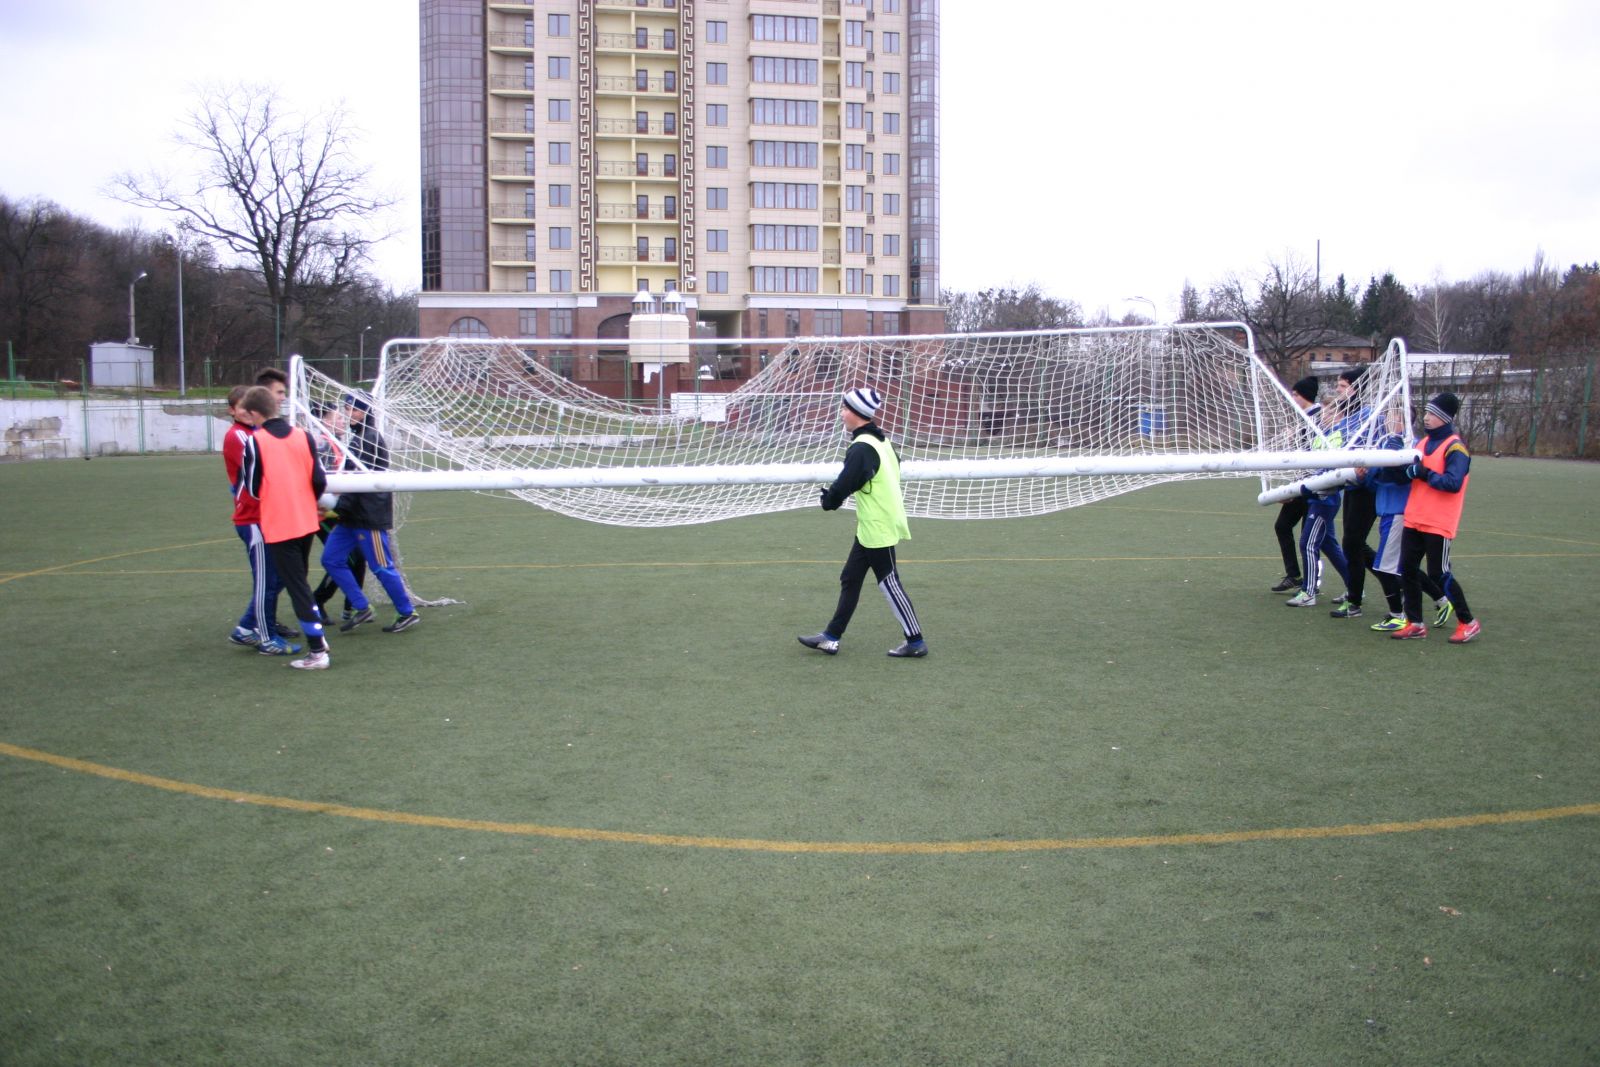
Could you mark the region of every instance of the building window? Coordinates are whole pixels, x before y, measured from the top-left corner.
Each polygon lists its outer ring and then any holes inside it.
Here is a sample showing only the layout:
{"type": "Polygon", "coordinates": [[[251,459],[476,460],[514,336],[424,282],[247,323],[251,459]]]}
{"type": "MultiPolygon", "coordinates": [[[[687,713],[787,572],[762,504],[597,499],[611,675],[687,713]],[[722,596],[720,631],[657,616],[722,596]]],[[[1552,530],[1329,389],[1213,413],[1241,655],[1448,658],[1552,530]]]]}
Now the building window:
{"type": "Polygon", "coordinates": [[[530,90],[534,89],[536,85],[536,69],[534,63],[528,62],[524,64],[524,77],[523,88],[530,90]]]}
{"type": "Polygon", "coordinates": [[[547,34],[552,37],[569,37],[571,33],[571,16],[567,14],[547,14],[547,34]]]}
{"type": "Polygon", "coordinates": [[[665,220],[672,220],[677,218],[677,199],[675,195],[665,195],[663,199],[663,208],[665,220]]]}
{"type": "Polygon", "coordinates": [[[883,75],[883,92],[887,94],[898,94],[900,91],[900,75],[896,72],[886,71],[883,75]]]}
{"type": "Polygon", "coordinates": [[[882,236],[882,252],[885,257],[897,257],[900,253],[900,234],[889,233],[882,236]]]}
{"type": "Polygon", "coordinates": [[[879,320],[878,327],[880,335],[887,336],[899,335],[901,330],[900,323],[900,312],[879,312],[879,320]]]}
{"type": "Polygon", "coordinates": [[[769,98],[752,98],[750,102],[751,108],[751,125],[817,126],[818,118],[818,101],[769,98]]]}
{"type": "Polygon", "coordinates": [[[845,103],[845,127],[852,129],[863,129],[865,125],[865,106],[861,103],[845,103]]]}
{"type": "Polygon", "coordinates": [[[519,310],[519,333],[521,337],[534,338],[538,336],[537,309],[525,308],[519,310]]]}
{"type": "Polygon", "coordinates": [[[706,150],[706,166],[711,169],[726,169],[728,165],[728,150],[726,146],[707,145],[706,150]]]}
{"type": "Polygon", "coordinates": [[[886,134],[898,134],[900,131],[900,113],[896,112],[885,112],[882,119],[883,131],[886,134]]]}
{"type": "Polygon", "coordinates": [[[547,319],[549,326],[549,336],[555,338],[571,338],[574,334],[574,311],[568,307],[547,310],[547,319]]]}
{"type": "Polygon", "coordinates": [[[887,54],[899,54],[900,50],[900,33],[886,30],[883,34],[883,52],[887,54]]]}
{"type": "Polygon", "coordinates": [[[900,202],[901,198],[900,194],[889,193],[885,193],[883,197],[884,209],[884,214],[888,216],[898,216],[900,213],[900,202]]]}
{"type": "Polygon", "coordinates": [[[677,88],[676,85],[676,71],[672,70],[665,70],[662,75],[662,80],[663,90],[667,92],[675,92],[677,88]]]}
{"type": "Polygon", "coordinates": [[[818,336],[841,336],[843,332],[843,315],[841,310],[832,309],[830,310],[818,310],[813,313],[813,333],[818,336]]]}
{"type": "Polygon", "coordinates": [[[865,211],[865,186],[845,186],[845,209],[849,211],[865,211]]]}
{"type": "Polygon", "coordinates": [[[662,130],[665,135],[675,135],[677,131],[676,128],[676,112],[672,111],[662,112],[662,130]]]}
{"type": "Polygon", "coordinates": [[[810,267],[774,267],[751,267],[752,292],[802,293],[815,293],[817,288],[818,269],[810,267]]]}
{"type": "Polygon", "coordinates": [[[850,144],[845,146],[845,170],[865,170],[865,161],[866,155],[864,146],[850,144]]]}
{"type": "Polygon", "coordinates": [[[813,142],[787,142],[758,140],[750,142],[750,165],[759,166],[814,168],[818,166],[818,145],[813,142]]]}
{"type": "Polygon", "coordinates": [[[719,127],[727,127],[729,110],[727,104],[708,104],[706,108],[706,122],[708,126],[719,127]]]}
{"type": "Polygon", "coordinates": [[[883,277],[883,285],[882,287],[884,296],[900,296],[900,276],[896,274],[885,274],[883,277]]]}
{"type": "Polygon", "coordinates": [[[706,39],[708,43],[727,43],[728,22],[721,20],[708,20],[706,24],[706,39]]]}
{"type": "Polygon", "coordinates": [[[665,237],[663,243],[663,257],[666,262],[675,262],[677,259],[677,237],[665,237]]]}
{"type": "Polygon", "coordinates": [[[816,251],[818,247],[818,226],[758,224],[750,227],[752,249],[760,251],[816,251]]]}
{"type": "Polygon", "coordinates": [[[571,58],[564,56],[550,56],[547,60],[547,74],[550,79],[563,80],[571,78],[571,58]]]}
{"type": "Polygon", "coordinates": [[[785,336],[791,338],[800,336],[800,311],[796,309],[786,309],[785,316],[785,336]]]}
{"type": "Polygon", "coordinates": [[[524,289],[528,292],[537,292],[537,272],[533,270],[529,270],[525,272],[524,283],[524,289]]]}
{"type": "Polygon", "coordinates": [[[551,270],[549,274],[549,287],[551,292],[572,292],[572,270],[551,270]]]}
{"type": "Polygon", "coordinates": [[[725,229],[707,229],[706,234],[706,246],[708,252],[728,252],[729,231],[725,229]]]}
{"type": "Polygon", "coordinates": [[[666,50],[676,50],[675,30],[671,28],[667,28],[662,30],[662,48],[666,50]]]}
{"type": "Polygon", "coordinates": [[[572,186],[568,184],[553,184],[548,187],[548,202],[551,207],[565,207],[571,205],[571,196],[572,186]]]}
{"type": "Polygon", "coordinates": [[[709,62],[706,69],[707,83],[714,85],[728,85],[728,64],[724,62],[709,62]]]}
{"type": "Polygon", "coordinates": [[[850,87],[863,87],[865,83],[865,64],[861,62],[846,62],[845,67],[845,84],[850,87]]]}
{"type": "Polygon", "coordinates": [[[464,316],[453,321],[447,331],[451,337],[463,337],[486,338],[491,336],[489,329],[481,320],[470,316],[464,316]]]}
{"type": "Polygon", "coordinates": [[[862,253],[866,251],[865,230],[861,227],[845,227],[845,234],[846,238],[844,251],[852,253],[862,253]]]}
{"type": "Polygon", "coordinates": [[[708,271],[707,276],[707,292],[712,293],[720,293],[724,294],[728,292],[729,278],[729,271],[708,271]]]}
{"type": "Polygon", "coordinates": [[[771,41],[801,43],[816,43],[818,39],[818,19],[810,17],[767,15],[751,15],[751,39],[757,41],[771,41]]]}
{"type": "Polygon", "coordinates": [[[724,187],[706,187],[706,206],[708,210],[728,210],[728,189],[724,187]]]}
{"type": "Polygon", "coordinates": [[[900,155],[897,153],[883,153],[883,168],[882,173],[886,175],[894,175],[900,173],[900,155]]]}
{"type": "Polygon", "coordinates": [[[783,57],[756,57],[750,58],[751,70],[751,81],[759,83],[769,83],[807,85],[817,85],[818,60],[783,57]]]}
{"type": "Polygon", "coordinates": [[[524,237],[524,257],[529,260],[536,260],[537,252],[537,229],[530,229],[525,230],[524,237]]]}
{"type": "Polygon", "coordinates": [[[861,21],[846,20],[845,25],[845,45],[853,47],[863,47],[865,42],[864,36],[865,28],[865,23],[861,21]]]}
{"type": "Polygon", "coordinates": [[[549,142],[548,147],[548,162],[553,165],[571,165],[571,142],[549,142]]]}
{"type": "Polygon", "coordinates": [[[553,250],[570,250],[572,246],[572,227],[549,227],[549,247],[553,250]]]}
{"type": "Polygon", "coordinates": [[[809,210],[815,210],[818,206],[818,187],[812,184],[755,182],[750,185],[751,207],[809,210]]]}
{"type": "Polygon", "coordinates": [[[571,99],[550,98],[547,102],[547,110],[548,120],[552,122],[571,122],[571,99]]]}

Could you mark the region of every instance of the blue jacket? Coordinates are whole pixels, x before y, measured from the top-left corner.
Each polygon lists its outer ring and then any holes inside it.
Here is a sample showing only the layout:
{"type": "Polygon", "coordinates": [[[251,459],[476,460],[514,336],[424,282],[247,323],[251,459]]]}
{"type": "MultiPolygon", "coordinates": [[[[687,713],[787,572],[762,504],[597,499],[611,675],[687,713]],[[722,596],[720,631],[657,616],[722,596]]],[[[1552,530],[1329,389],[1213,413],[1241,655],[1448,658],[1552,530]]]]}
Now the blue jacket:
{"type": "MultiPolygon", "coordinates": [[[[1375,492],[1375,511],[1379,516],[1403,514],[1409,497],[1411,479],[1406,467],[1370,467],[1362,483],[1375,492]]],[[[1400,450],[1406,445],[1402,434],[1392,433],[1381,439],[1377,447],[1390,450],[1400,450]]]]}

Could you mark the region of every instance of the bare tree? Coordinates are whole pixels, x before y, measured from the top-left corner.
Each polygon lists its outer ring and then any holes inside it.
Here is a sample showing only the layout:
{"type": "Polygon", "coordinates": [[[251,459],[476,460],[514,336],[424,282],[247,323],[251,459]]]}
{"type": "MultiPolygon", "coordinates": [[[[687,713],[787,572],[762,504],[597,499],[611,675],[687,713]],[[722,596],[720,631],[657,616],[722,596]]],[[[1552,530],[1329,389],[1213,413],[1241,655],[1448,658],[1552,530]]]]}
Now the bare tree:
{"type": "Polygon", "coordinates": [[[1009,330],[1033,330],[1083,326],[1082,310],[1076,302],[1048,296],[1036,282],[1023,288],[1003,287],[969,293],[946,290],[942,300],[948,308],[946,318],[950,331],[964,333],[1009,330]]]}
{"type": "Polygon", "coordinates": [[[1419,291],[1414,301],[1412,334],[1415,338],[1417,351],[1440,353],[1449,351],[1454,325],[1454,314],[1451,308],[1447,284],[1441,274],[1436,273],[1433,283],[1419,291]]]}
{"type": "Polygon", "coordinates": [[[1214,320],[1232,320],[1245,322],[1254,334],[1260,357],[1280,375],[1293,368],[1303,355],[1323,339],[1327,330],[1314,271],[1291,253],[1286,253],[1281,261],[1269,260],[1263,272],[1250,278],[1233,274],[1212,287],[1207,306],[1208,317],[1214,320]]]}
{"type": "Polygon", "coordinates": [[[191,230],[233,252],[259,274],[275,321],[276,357],[291,347],[302,319],[358,281],[370,247],[390,234],[369,234],[365,229],[395,202],[367,191],[370,169],[352,152],[355,136],[340,105],[310,119],[288,112],[274,88],[255,85],[203,89],[198,104],[176,136],[176,143],[196,156],[200,168],[187,180],[157,173],[142,177],[124,173],[113,180],[111,194],[134,205],[158,209],[186,222],[191,230]]]}

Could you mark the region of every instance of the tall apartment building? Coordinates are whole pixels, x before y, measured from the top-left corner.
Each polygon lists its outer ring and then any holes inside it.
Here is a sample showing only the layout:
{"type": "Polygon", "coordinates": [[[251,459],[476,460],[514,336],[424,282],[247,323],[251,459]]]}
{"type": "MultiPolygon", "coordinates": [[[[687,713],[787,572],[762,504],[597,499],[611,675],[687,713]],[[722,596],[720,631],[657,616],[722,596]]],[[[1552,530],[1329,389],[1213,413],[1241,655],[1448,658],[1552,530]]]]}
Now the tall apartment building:
{"type": "Polygon", "coordinates": [[[730,337],[939,332],[939,25],[938,0],[421,0],[423,265],[420,323],[423,335],[618,337],[638,291],[679,290],[692,306],[701,332],[730,337]]]}

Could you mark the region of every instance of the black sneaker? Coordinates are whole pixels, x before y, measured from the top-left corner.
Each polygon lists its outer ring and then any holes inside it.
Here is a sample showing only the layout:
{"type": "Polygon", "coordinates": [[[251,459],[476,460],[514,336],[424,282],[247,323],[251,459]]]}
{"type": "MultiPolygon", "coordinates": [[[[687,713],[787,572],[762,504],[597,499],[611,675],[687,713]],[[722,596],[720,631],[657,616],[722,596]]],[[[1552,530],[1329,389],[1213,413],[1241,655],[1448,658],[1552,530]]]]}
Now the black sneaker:
{"type": "Polygon", "coordinates": [[[928,648],[924,640],[919,639],[915,641],[908,641],[887,652],[888,656],[898,658],[916,658],[925,657],[928,653],[928,648]]]}
{"type": "Polygon", "coordinates": [[[1330,612],[1330,616],[1334,618],[1357,618],[1362,616],[1362,610],[1360,605],[1346,601],[1343,605],[1330,612]]]}
{"type": "Polygon", "coordinates": [[[1271,591],[1275,593],[1286,592],[1290,590],[1299,588],[1301,584],[1301,579],[1297,577],[1293,577],[1285,576],[1275,585],[1271,587],[1271,591]]]}
{"type": "Polygon", "coordinates": [[[370,606],[346,617],[339,626],[340,632],[348,632],[360,625],[374,621],[375,616],[370,606]]]}
{"type": "Polygon", "coordinates": [[[420,622],[420,616],[415,612],[406,615],[400,616],[391,624],[382,628],[383,632],[390,633],[398,633],[408,629],[420,622]]]}
{"type": "Polygon", "coordinates": [[[817,650],[829,655],[836,655],[839,650],[839,641],[823,633],[798,637],[799,642],[809,648],[817,650]]]}

